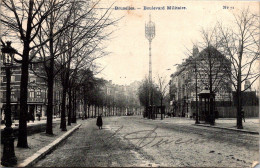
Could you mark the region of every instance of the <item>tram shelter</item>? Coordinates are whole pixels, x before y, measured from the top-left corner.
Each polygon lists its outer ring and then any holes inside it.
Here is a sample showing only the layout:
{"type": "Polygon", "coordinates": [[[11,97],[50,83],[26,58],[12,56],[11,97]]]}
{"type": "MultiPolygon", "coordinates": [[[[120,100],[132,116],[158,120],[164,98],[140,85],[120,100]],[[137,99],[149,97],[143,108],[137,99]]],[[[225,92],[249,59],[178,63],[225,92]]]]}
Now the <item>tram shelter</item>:
{"type": "Polygon", "coordinates": [[[206,89],[204,89],[198,94],[199,98],[199,121],[204,121],[206,123],[212,123],[214,124],[215,119],[214,119],[215,99],[215,93],[210,93],[210,90],[206,89]],[[212,111],[211,115],[210,112],[210,111],[212,111]]]}

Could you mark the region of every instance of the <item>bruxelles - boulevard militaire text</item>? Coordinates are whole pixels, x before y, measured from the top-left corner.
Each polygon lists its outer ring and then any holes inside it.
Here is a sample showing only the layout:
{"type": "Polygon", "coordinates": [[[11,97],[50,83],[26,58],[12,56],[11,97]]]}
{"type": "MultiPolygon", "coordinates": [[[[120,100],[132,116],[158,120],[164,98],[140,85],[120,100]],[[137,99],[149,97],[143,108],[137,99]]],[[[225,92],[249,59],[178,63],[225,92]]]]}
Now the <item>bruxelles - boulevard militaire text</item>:
{"type": "MultiPolygon", "coordinates": [[[[159,7],[151,6],[143,6],[143,10],[186,10],[187,8],[183,6],[163,6],[159,7]]],[[[127,6],[123,7],[115,6],[115,8],[113,9],[118,10],[136,10],[136,9],[135,7],[131,6],[127,6]]],[[[138,9],[142,9],[140,8],[136,8],[138,9]]]]}

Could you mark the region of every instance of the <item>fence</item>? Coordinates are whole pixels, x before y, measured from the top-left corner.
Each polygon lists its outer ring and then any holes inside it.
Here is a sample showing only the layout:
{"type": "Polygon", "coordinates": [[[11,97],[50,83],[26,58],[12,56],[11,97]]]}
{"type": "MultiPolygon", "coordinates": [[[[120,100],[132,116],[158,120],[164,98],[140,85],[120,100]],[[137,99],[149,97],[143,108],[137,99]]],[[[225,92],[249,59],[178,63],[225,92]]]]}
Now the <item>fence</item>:
{"type": "MultiPolygon", "coordinates": [[[[231,106],[229,107],[216,107],[218,111],[219,115],[219,118],[236,118],[237,114],[237,111],[236,106],[231,106]]],[[[243,109],[245,113],[243,114],[245,114],[245,118],[258,117],[259,117],[259,106],[243,106],[243,109]]]]}

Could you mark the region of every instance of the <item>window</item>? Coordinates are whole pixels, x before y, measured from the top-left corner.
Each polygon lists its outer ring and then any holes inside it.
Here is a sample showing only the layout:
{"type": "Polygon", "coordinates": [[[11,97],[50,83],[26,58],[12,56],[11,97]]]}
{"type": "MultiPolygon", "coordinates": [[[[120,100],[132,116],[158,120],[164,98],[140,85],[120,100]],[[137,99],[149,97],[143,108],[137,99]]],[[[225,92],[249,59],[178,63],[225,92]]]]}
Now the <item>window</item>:
{"type": "Polygon", "coordinates": [[[41,96],[41,90],[40,88],[37,92],[37,98],[40,98],[41,96]]]}
{"type": "Polygon", "coordinates": [[[45,98],[47,102],[47,90],[44,90],[45,98]]]}
{"type": "Polygon", "coordinates": [[[15,78],[16,81],[20,81],[21,79],[21,75],[19,74],[20,75],[16,75],[15,78]]]}
{"type": "Polygon", "coordinates": [[[7,82],[6,76],[1,77],[3,78],[3,81],[4,83],[7,82]]]}
{"type": "Polygon", "coordinates": [[[13,91],[11,91],[11,99],[14,99],[15,97],[15,92],[13,91]]]}
{"type": "Polygon", "coordinates": [[[11,82],[15,82],[15,76],[11,76],[11,82]]]}
{"type": "Polygon", "coordinates": [[[30,98],[34,98],[35,96],[35,91],[34,90],[30,90],[30,94],[29,92],[30,98]]]}

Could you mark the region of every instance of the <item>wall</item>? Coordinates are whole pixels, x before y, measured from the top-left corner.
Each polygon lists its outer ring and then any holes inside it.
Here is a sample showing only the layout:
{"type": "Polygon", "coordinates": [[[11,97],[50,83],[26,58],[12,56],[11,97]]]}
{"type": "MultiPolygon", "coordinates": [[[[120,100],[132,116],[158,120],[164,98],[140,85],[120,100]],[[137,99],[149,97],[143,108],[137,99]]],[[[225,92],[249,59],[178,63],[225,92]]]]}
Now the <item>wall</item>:
{"type": "MultiPolygon", "coordinates": [[[[219,118],[236,118],[237,116],[236,112],[237,114],[236,106],[228,106],[224,107],[216,107],[219,113],[219,118]]],[[[243,108],[245,112],[245,118],[258,117],[259,117],[259,106],[243,106],[243,108]]],[[[189,118],[194,115],[192,114],[195,113],[196,113],[196,108],[190,108],[190,105],[189,108],[189,113],[184,116],[189,118]]],[[[177,117],[179,113],[182,113],[179,111],[177,111],[177,117]]]]}
{"type": "MultiPolygon", "coordinates": [[[[237,113],[236,106],[232,106],[230,107],[216,107],[219,113],[219,118],[236,118],[237,115],[235,114],[237,113]]],[[[255,117],[259,117],[259,106],[243,106],[243,108],[245,112],[245,118],[255,117]]]]}

